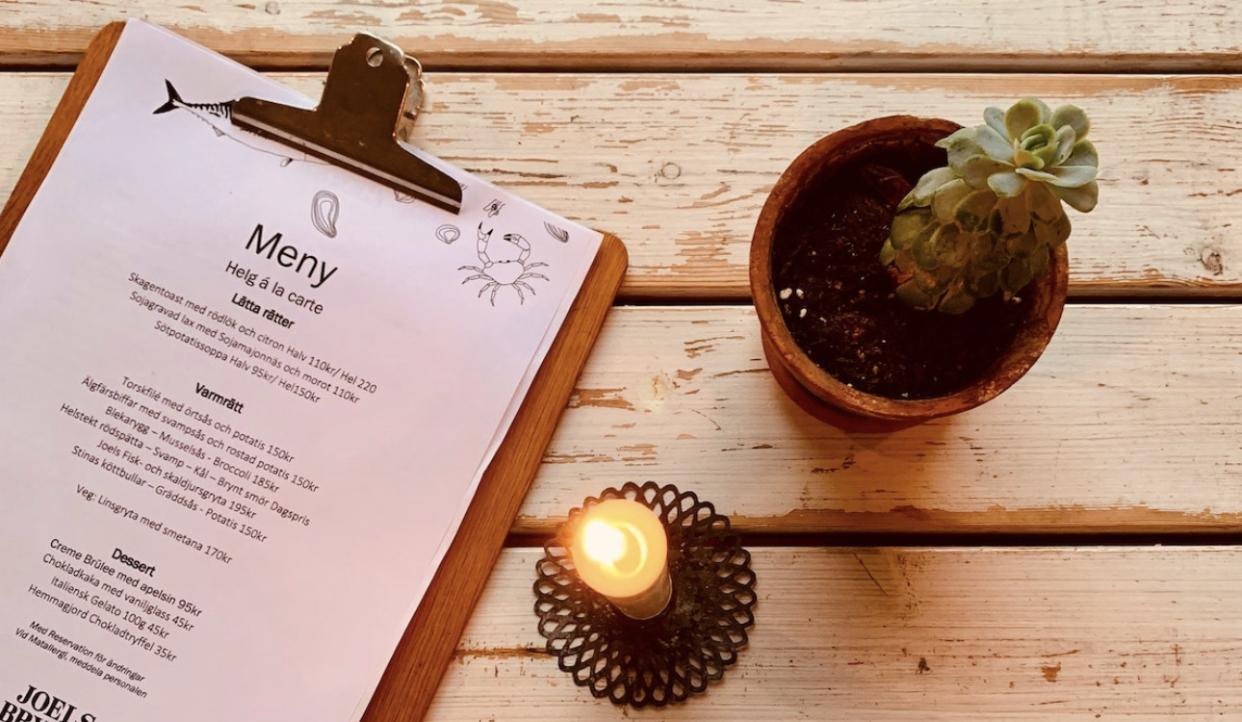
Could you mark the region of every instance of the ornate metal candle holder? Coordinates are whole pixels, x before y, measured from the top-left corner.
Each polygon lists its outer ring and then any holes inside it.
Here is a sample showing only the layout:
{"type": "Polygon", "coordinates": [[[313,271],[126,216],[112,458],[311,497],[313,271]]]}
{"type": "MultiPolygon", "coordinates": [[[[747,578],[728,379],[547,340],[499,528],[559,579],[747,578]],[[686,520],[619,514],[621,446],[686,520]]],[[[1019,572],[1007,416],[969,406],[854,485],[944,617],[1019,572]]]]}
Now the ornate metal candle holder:
{"type": "Polygon", "coordinates": [[[540,617],[539,632],[547,639],[546,650],[557,657],[559,667],[598,698],[607,697],[616,704],[664,706],[705,690],[709,682],[722,678],[725,668],[736,660],[738,650],[747,643],[746,629],[753,624],[755,574],[750,570],[750,555],[730,531],[728,517],[717,514],[710,503],[700,501],[695,494],[646,481],[641,487],[631,482],[585,500],[582,508],[572,510],[555,538],[545,543],[545,556],[537,564],[535,613],[540,617]],[[607,599],[579,579],[570,552],[576,524],[586,510],[610,498],[630,498],[654,510],[668,534],[668,560],[673,595],[665,611],[649,620],[635,620],[621,613],[607,599]]]}

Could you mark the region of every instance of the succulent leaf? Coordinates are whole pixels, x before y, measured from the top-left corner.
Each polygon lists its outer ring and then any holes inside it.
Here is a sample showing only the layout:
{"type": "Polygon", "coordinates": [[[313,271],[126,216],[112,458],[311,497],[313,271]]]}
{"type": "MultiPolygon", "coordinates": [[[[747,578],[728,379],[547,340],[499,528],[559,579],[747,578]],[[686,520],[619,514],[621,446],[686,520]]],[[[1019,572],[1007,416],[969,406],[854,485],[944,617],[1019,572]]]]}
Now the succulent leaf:
{"type": "Polygon", "coordinates": [[[936,299],[942,295],[954,278],[953,269],[942,268],[933,270],[916,270],[913,274],[913,280],[919,287],[931,296],[936,299]]]}
{"type": "Polygon", "coordinates": [[[992,227],[992,233],[1005,237],[1024,234],[1031,224],[1031,214],[1028,210],[1026,199],[1019,197],[1011,197],[1009,198],[999,198],[995,208],[998,220],[992,227]]]}
{"type": "Polygon", "coordinates": [[[911,251],[907,249],[903,250],[898,250],[893,264],[897,269],[900,275],[909,275],[918,267],[911,251]]]}
{"type": "Polygon", "coordinates": [[[1070,155],[1062,165],[1072,166],[1083,165],[1088,165],[1094,167],[1098,167],[1098,155],[1092,142],[1087,140],[1079,140],[1074,145],[1070,155]]]}
{"type": "Polygon", "coordinates": [[[895,292],[896,296],[909,306],[926,310],[930,310],[935,307],[936,298],[921,289],[912,279],[897,286],[895,292]]]}
{"type": "Polygon", "coordinates": [[[940,264],[940,257],[936,250],[935,245],[938,235],[939,225],[936,233],[928,234],[920,234],[913,242],[910,249],[917,269],[933,270],[940,264]]]}
{"type": "Polygon", "coordinates": [[[935,143],[936,147],[944,149],[947,153],[948,167],[955,171],[960,168],[961,164],[971,157],[986,154],[976,139],[976,128],[963,128],[935,143]]]}
{"type": "Polygon", "coordinates": [[[1037,231],[1041,224],[1036,221],[1027,233],[1020,236],[1016,236],[1006,241],[1008,254],[1011,259],[1010,263],[1029,256],[1040,243],[1039,235],[1037,231]]]}
{"type": "Polygon", "coordinates": [[[1015,165],[1022,167],[1030,167],[1038,170],[1054,162],[1058,148],[1057,132],[1051,125],[1041,124],[1030,129],[1021,136],[1018,142],[1018,149],[1015,153],[1015,165]],[[1033,159],[1028,163],[1023,162],[1018,158],[1019,154],[1024,158],[1033,159]]]}
{"type": "Polygon", "coordinates": [[[981,154],[966,159],[960,166],[958,171],[962,179],[973,188],[982,190],[988,187],[988,178],[994,174],[1008,170],[1009,166],[993,159],[986,155],[981,154]]]}
{"type": "Polygon", "coordinates": [[[1039,170],[1043,168],[1045,164],[1044,160],[1039,154],[1020,148],[1015,151],[1014,158],[1014,165],[1016,165],[1018,171],[1029,169],[1039,170]]]}
{"type": "Polygon", "coordinates": [[[997,173],[989,177],[988,182],[989,187],[999,196],[1004,197],[1015,197],[1021,195],[1025,189],[1027,180],[1015,171],[1020,169],[1016,169],[1012,171],[997,173]]]}
{"type": "Polygon", "coordinates": [[[966,231],[955,223],[950,223],[942,226],[937,230],[930,245],[938,260],[937,266],[941,268],[946,267],[951,271],[961,267],[968,259],[972,245],[973,234],[966,231]]]}
{"type": "Polygon", "coordinates": [[[998,199],[995,193],[989,190],[977,190],[964,197],[954,210],[954,219],[961,228],[973,232],[984,230],[987,226],[990,215],[998,199]]]}
{"type": "Polygon", "coordinates": [[[1086,113],[1076,106],[1070,105],[1062,105],[1052,112],[1050,119],[1050,124],[1057,128],[1068,126],[1074,130],[1077,138],[1082,139],[1086,137],[1090,126],[1086,113]]]}
{"type": "Polygon", "coordinates": [[[1003,136],[1008,133],[1005,123],[1005,111],[997,107],[987,107],[984,112],[984,119],[986,124],[1003,136]]]}
{"type": "Polygon", "coordinates": [[[1038,278],[1048,272],[1051,260],[1051,251],[1047,245],[1040,245],[1035,250],[1026,260],[1029,267],[1034,278],[1038,278]]]}
{"type": "Polygon", "coordinates": [[[989,126],[984,125],[975,127],[976,135],[976,141],[986,154],[995,160],[1012,164],[1014,153],[1014,144],[989,126]]]}
{"type": "Polygon", "coordinates": [[[1081,165],[1074,166],[1060,166],[1052,167],[1047,171],[1035,170],[1028,168],[1017,168],[1014,172],[1030,180],[1037,180],[1053,186],[1075,188],[1095,180],[1097,169],[1091,166],[1081,165]]]}
{"type": "Polygon", "coordinates": [[[1056,132],[1057,151],[1052,163],[1056,165],[1064,165],[1069,158],[1077,141],[1077,136],[1072,127],[1068,126],[1061,126],[1056,132]]]}
{"type": "Polygon", "coordinates": [[[966,276],[972,276],[984,273],[993,273],[1004,267],[1009,262],[1008,241],[1000,239],[992,234],[984,233],[975,235],[974,244],[974,257],[970,265],[966,270],[966,276]]]}
{"type": "Polygon", "coordinates": [[[1091,126],[1085,112],[1073,105],[1063,105],[1054,110],[1038,98],[1024,98],[1005,111],[991,106],[983,112],[984,124],[960,129],[935,144],[947,152],[947,166],[926,173],[900,204],[880,260],[896,266],[909,280],[897,287],[897,296],[913,306],[962,313],[979,299],[1001,291],[1009,299],[1034,278],[1047,273],[1052,253],[1070,235],[1071,225],[1062,204],[1087,213],[1098,203],[1098,154],[1092,142],[1085,139],[1091,126]]]}
{"type": "Polygon", "coordinates": [[[1017,293],[1033,279],[1033,275],[1027,263],[1022,259],[1013,259],[999,274],[999,285],[1008,298],[1017,293]]]}
{"type": "Polygon", "coordinates": [[[929,171],[922,176],[915,186],[900,203],[897,210],[901,211],[913,206],[920,207],[930,206],[933,195],[940,187],[949,182],[958,179],[958,175],[949,167],[941,167],[929,171]]]}
{"type": "Polygon", "coordinates": [[[1033,97],[1026,99],[1033,102],[1040,107],[1043,118],[1047,119],[1052,117],[1053,111],[1045,102],[1038,98],[1033,97]]]}
{"type": "Polygon", "coordinates": [[[895,262],[897,255],[897,250],[893,246],[891,239],[886,240],[881,250],[880,259],[882,265],[887,266],[895,262]]]}
{"type": "Polygon", "coordinates": [[[932,199],[931,209],[936,218],[943,223],[952,222],[954,215],[954,210],[957,206],[973,189],[963,180],[958,178],[942,186],[937,190],[932,199]]]}
{"type": "Polygon", "coordinates": [[[937,309],[947,314],[961,314],[973,307],[977,298],[966,287],[965,280],[959,279],[951,284],[940,299],[937,309]]]}
{"type": "Polygon", "coordinates": [[[988,272],[980,272],[972,275],[966,286],[966,290],[972,294],[977,298],[986,298],[996,293],[1000,289],[998,269],[995,269],[988,272]]]}
{"type": "Polygon", "coordinates": [[[1064,213],[1057,196],[1049,187],[1042,183],[1032,183],[1029,190],[1025,195],[1028,212],[1035,219],[1050,221],[1064,213]]]}
{"type": "Polygon", "coordinates": [[[890,231],[889,241],[895,249],[906,249],[912,246],[916,238],[926,230],[929,224],[933,222],[933,214],[925,208],[915,208],[907,213],[898,213],[894,218],[890,231]]]}
{"type": "Polygon", "coordinates": [[[1058,187],[1054,188],[1053,192],[1062,200],[1079,212],[1091,212],[1098,202],[1098,185],[1094,180],[1078,188],[1058,187]]]}
{"type": "Polygon", "coordinates": [[[1036,236],[1039,241],[1039,245],[1051,248],[1056,248],[1065,242],[1071,233],[1071,225],[1067,216],[1063,212],[1060,217],[1049,222],[1037,221],[1032,224],[1036,236]]]}
{"type": "Polygon", "coordinates": [[[1011,138],[1020,138],[1029,130],[1042,123],[1045,117],[1042,109],[1030,98],[1018,101],[1006,112],[1004,117],[1006,134],[1011,138]]]}

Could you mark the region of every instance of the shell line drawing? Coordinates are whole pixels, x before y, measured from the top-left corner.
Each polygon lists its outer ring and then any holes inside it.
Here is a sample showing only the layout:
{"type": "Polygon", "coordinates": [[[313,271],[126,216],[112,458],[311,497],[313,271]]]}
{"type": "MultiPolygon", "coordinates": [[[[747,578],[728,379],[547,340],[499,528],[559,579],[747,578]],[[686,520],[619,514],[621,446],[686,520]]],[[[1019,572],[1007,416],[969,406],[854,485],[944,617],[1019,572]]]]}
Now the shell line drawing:
{"type": "Polygon", "coordinates": [[[312,201],[311,214],[311,222],[319,232],[330,238],[335,238],[337,234],[336,221],[339,216],[340,206],[339,198],[332,191],[320,190],[315,195],[312,201]]]}
{"type": "Polygon", "coordinates": [[[518,233],[508,233],[503,235],[496,247],[492,247],[492,235],[495,229],[484,232],[481,222],[477,231],[476,253],[480,262],[479,266],[460,266],[458,271],[473,271],[471,275],[462,281],[462,285],[477,280],[485,281],[477,295],[478,299],[490,290],[489,302],[494,308],[497,295],[502,288],[511,288],[517,294],[520,304],[524,304],[526,291],[535,296],[535,289],[528,281],[535,279],[550,280],[547,276],[532,269],[549,266],[542,262],[528,262],[532,250],[529,242],[518,233]]]}
{"type": "Polygon", "coordinates": [[[461,232],[459,228],[451,224],[443,224],[436,229],[435,234],[438,240],[446,244],[451,244],[460,238],[461,232]]]}

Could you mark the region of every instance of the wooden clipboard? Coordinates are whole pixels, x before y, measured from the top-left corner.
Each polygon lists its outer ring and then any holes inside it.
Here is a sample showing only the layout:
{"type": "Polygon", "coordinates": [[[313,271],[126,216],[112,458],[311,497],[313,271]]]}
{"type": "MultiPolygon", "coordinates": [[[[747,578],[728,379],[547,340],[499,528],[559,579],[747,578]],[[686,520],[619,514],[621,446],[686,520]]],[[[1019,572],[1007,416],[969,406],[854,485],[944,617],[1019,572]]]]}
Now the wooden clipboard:
{"type": "MultiPolygon", "coordinates": [[[[537,471],[560,416],[602,326],[629,262],[625,247],[618,237],[606,233],[600,250],[505,439],[483,477],[453,541],[417,611],[404,634],[363,717],[363,722],[410,722],[424,718],[461,635],[482,592],[511,525],[537,471]]],[[[5,247],[52,165],[93,90],[124,28],[123,22],[106,25],[91,42],[0,216],[0,254],[5,247]]]]}

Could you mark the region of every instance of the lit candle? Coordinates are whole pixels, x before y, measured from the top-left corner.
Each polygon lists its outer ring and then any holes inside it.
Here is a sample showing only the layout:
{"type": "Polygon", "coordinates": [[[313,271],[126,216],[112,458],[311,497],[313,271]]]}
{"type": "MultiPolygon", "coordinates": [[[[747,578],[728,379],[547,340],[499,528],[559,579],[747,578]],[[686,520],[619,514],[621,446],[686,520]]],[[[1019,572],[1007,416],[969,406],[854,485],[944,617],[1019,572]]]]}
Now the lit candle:
{"type": "Polygon", "coordinates": [[[671,583],[668,572],[667,536],[661,522],[652,510],[638,502],[626,499],[608,499],[585,511],[576,528],[571,552],[574,564],[582,580],[609,600],[619,611],[635,619],[650,619],[663,611],[671,596],[671,583]]]}

